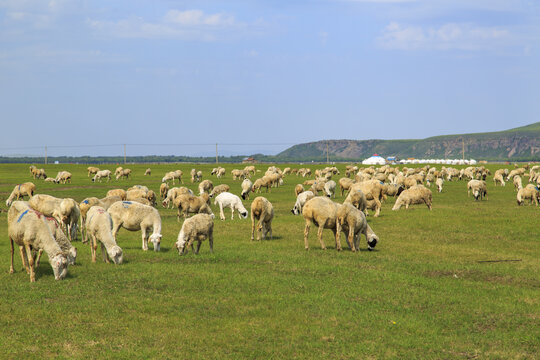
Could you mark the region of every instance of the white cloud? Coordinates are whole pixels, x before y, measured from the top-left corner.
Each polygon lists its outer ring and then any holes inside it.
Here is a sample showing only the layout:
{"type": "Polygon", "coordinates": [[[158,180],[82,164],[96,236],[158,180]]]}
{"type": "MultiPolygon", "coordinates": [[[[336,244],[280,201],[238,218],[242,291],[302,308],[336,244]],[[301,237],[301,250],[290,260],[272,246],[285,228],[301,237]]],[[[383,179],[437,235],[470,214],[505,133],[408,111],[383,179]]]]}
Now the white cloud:
{"type": "Polygon", "coordinates": [[[188,10],[184,11],[174,10],[169,10],[163,19],[167,22],[177,24],[183,26],[231,26],[235,25],[235,20],[233,16],[219,13],[206,15],[202,10],[188,10]]]}
{"type": "Polygon", "coordinates": [[[377,40],[380,46],[387,49],[412,50],[422,49],[423,50],[449,50],[453,49],[473,51],[478,50],[486,50],[495,48],[505,44],[511,37],[508,30],[495,27],[480,27],[473,24],[465,23],[450,23],[437,27],[405,26],[392,21],[384,30],[382,34],[377,40]]]}

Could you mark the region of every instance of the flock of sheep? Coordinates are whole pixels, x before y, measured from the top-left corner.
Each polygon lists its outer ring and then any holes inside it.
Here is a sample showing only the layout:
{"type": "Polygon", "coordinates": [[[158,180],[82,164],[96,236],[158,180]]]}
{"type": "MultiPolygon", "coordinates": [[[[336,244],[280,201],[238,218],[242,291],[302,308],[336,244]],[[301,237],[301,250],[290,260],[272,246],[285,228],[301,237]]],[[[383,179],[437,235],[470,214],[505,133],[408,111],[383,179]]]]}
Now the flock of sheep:
{"type": "MultiPolygon", "coordinates": [[[[11,260],[10,273],[14,272],[14,244],[18,245],[23,264],[30,276],[30,281],[35,281],[35,271],[44,250],[47,254],[56,280],[63,279],[67,273],[67,266],[75,263],[77,251],[70,243],[77,239],[79,229],[84,243],[90,242],[92,261],[96,261],[97,246],[99,242],[104,262],[123,263],[123,251],[115,240],[120,227],[130,231],[141,231],[142,249],[147,251],[149,240],[153,245],[154,251],[160,251],[162,222],[157,206],[157,194],[144,185],[136,185],[126,190],[118,189],[109,190],[104,198],[89,197],[78,203],[70,198],[63,199],[44,194],[35,194],[36,186],[30,182],[15,185],[5,204],[10,207],[8,213],[8,233],[11,245],[11,260]],[[20,201],[25,196],[29,196],[29,201],[20,201]]],[[[304,237],[305,249],[309,248],[308,237],[312,223],[318,227],[317,236],[322,248],[326,248],[322,237],[323,229],[330,229],[334,235],[336,249],[341,250],[340,232],[345,233],[348,246],[353,252],[359,250],[361,234],[365,236],[369,251],[375,247],[379,239],[366,220],[369,210],[374,211],[373,217],[379,216],[382,204],[389,196],[397,198],[392,210],[399,210],[403,205],[407,210],[411,204],[424,204],[432,210],[432,191],[428,188],[435,184],[438,191],[442,191],[444,181],[468,180],[467,190],[476,200],[487,199],[486,177],[491,174],[484,166],[459,169],[448,167],[401,168],[388,166],[361,168],[348,164],[344,176],[336,183],[332,178],[341,172],[334,166],[314,171],[314,178],[295,186],[296,201],[291,211],[295,215],[302,214],[305,221],[304,237]],[[343,204],[333,201],[338,185],[342,197],[347,194],[343,204]]],[[[214,214],[210,205],[212,200],[219,210],[220,220],[225,220],[224,209],[231,208],[231,220],[236,212],[240,218],[247,218],[250,212],[252,222],[251,239],[272,238],[273,204],[261,195],[252,200],[249,212],[241,202],[250,198],[250,193],[260,193],[264,187],[268,193],[282,185],[286,177],[299,176],[305,178],[313,175],[309,168],[292,169],[270,166],[260,178],[250,180],[258,172],[253,165],[230,171],[234,180],[241,180],[240,197],[230,192],[231,186],[224,184],[214,186],[212,180],[202,179],[203,172],[191,169],[191,183],[198,183],[198,196],[185,186],[170,187],[176,182],[183,185],[182,170],[167,172],[163,178],[159,191],[162,207],[177,207],[177,219],[185,218],[174,246],[181,256],[190,246],[196,255],[203,241],[208,239],[211,252],[213,247],[214,214]]],[[[510,179],[515,187],[518,206],[526,200],[537,205],[540,198],[540,166],[511,169],[498,169],[493,176],[494,184],[504,186],[510,179]],[[529,184],[523,187],[523,177],[528,177],[529,184]]],[[[113,172],[88,166],[88,177],[92,176],[92,181],[110,180],[113,172]]],[[[71,173],[62,170],[54,179],[55,183],[71,182],[71,173]]],[[[35,179],[49,179],[43,170],[31,165],[30,172],[35,179]]],[[[115,172],[116,179],[129,178],[132,170],[119,167],[115,172]]],[[[227,173],[223,167],[212,169],[211,175],[221,179],[227,173]]],[[[151,175],[151,170],[147,169],[144,175],[151,175]]]]}

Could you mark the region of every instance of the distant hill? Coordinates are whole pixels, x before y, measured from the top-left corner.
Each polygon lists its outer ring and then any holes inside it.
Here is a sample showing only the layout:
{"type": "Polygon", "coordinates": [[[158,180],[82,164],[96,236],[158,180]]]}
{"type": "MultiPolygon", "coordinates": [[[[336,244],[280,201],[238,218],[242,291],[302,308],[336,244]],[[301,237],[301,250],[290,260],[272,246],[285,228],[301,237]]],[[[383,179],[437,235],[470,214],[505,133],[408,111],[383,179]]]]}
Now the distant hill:
{"type": "Polygon", "coordinates": [[[295,145],[278,154],[276,160],[289,160],[304,161],[309,160],[322,161],[326,160],[326,150],[327,142],[329,155],[332,160],[363,159],[371,156],[375,153],[384,157],[395,156],[401,159],[412,157],[417,158],[444,158],[453,159],[462,157],[462,147],[465,146],[465,158],[483,159],[488,160],[536,161],[540,160],[540,122],[529,125],[498,132],[437,136],[424,139],[394,140],[326,140],[295,145]]]}

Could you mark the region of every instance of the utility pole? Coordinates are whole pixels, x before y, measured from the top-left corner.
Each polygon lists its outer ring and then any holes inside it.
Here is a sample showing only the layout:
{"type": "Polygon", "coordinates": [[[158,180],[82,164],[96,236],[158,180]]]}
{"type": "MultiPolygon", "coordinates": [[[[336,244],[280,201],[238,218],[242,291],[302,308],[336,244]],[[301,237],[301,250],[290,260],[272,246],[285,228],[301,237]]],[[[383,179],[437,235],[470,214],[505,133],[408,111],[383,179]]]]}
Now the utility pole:
{"type": "Polygon", "coordinates": [[[47,146],[45,146],[45,163],[46,165],[48,161],[47,156],[47,146]]]}
{"type": "Polygon", "coordinates": [[[329,146],[328,141],[326,141],[326,145],[327,159],[327,164],[329,164],[329,146]]]}
{"type": "Polygon", "coordinates": [[[218,164],[218,143],[216,143],[216,164],[218,164]]]}
{"type": "Polygon", "coordinates": [[[126,144],[122,145],[124,146],[124,164],[126,164],[126,144]]]}
{"type": "Polygon", "coordinates": [[[462,160],[464,160],[465,148],[464,144],[464,140],[462,137],[462,160]]]}

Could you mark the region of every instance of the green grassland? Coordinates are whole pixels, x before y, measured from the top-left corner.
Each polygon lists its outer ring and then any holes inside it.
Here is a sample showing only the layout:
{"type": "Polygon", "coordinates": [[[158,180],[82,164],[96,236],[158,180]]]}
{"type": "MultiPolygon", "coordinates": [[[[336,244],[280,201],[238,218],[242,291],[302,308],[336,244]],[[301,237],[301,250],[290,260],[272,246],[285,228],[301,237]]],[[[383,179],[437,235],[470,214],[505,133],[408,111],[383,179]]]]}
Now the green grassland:
{"type": "MultiPolygon", "coordinates": [[[[324,230],[327,251],[321,250],[316,237],[316,227],[311,230],[309,251],[304,251],[303,238],[304,220],[290,212],[294,202],[293,187],[304,179],[289,175],[282,187],[263,194],[274,204],[273,240],[250,242],[251,220],[242,219],[215,220],[213,255],[205,241],[198,256],[190,253],[180,258],[173,246],[181,226],[176,219],[176,210],[159,208],[163,223],[162,252],[142,251],[140,232],[119,231],[118,243],[124,250],[124,265],[91,263],[89,247],[79,241],[74,244],[80,250],[76,265],[70,267],[66,280],[55,281],[45,255],[34,282],[30,283],[17,254],[15,274],[9,275],[9,245],[5,212],[0,215],[0,329],[0,358],[53,358],[286,359],[351,359],[384,358],[462,359],[467,358],[500,359],[534,359],[540,352],[540,207],[517,206],[512,185],[497,187],[488,179],[488,201],[476,201],[467,195],[465,181],[445,182],[443,192],[433,194],[433,211],[418,205],[406,210],[390,211],[395,199],[390,198],[384,203],[380,218],[368,217],[368,221],[381,240],[375,251],[369,252],[363,239],[361,252],[351,253],[342,237],[343,252],[336,252],[330,231],[324,230]],[[521,260],[513,262],[478,262],[505,259],[521,260]]],[[[87,176],[85,165],[43,165],[51,177],[60,169],[74,173],[72,184],[49,184],[36,179],[37,192],[81,200],[89,196],[103,197],[108,189],[143,184],[157,192],[164,172],[179,168],[188,174],[192,165],[151,165],[152,177],[142,176],[148,165],[128,165],[133,171],[132,179],[93,184],[87,176]]],[[[32,180],[27,165],[0,165],[0,207],[5,210],[5,201],[15,184],[32,180]]],[[[197,165],[214,184],[227,183],[235,194],[240,194],[240,181],[232,181],[230,170],[240,165],[225,165],[228,175],[220,180],[209,176],[211,165],[197,165]]],[[[197,186],[186,181],[187,186],[195,190],[197,186]]],[[[256,165],[263,173],[267,165],[256,165]]],[[[489,165],[492,171],[501,166],[489,165]]],[[[336,202],[345,199],[337,194],[336,202]]],[[[247,209],[251,201],[243,201],[247,209]]]]}

